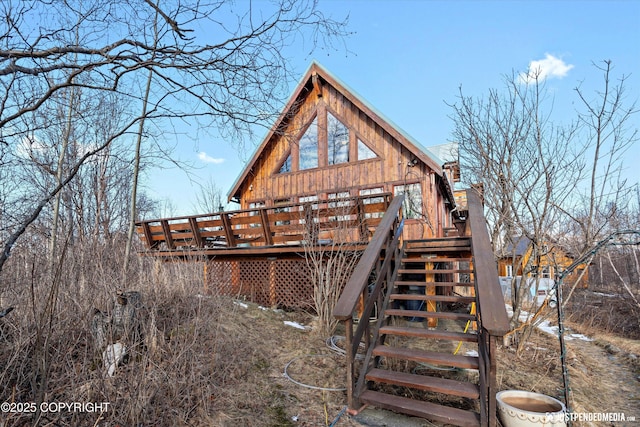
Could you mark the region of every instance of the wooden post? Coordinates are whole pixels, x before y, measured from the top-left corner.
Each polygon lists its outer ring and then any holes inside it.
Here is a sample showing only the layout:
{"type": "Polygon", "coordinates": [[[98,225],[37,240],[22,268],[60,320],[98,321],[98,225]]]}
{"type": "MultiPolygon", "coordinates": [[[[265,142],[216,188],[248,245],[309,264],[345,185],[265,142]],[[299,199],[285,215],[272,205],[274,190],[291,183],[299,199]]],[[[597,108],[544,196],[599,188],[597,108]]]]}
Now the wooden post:
{"type": "Polygon", "coordinates": [[[171,234],[171,232],[169,224],[167,220],[162,220],[161,223],[162,228],[167,248],[171,250],[175,249],[175,247],[171,234]]]}
{"type": "Polygon", "coordinates": [[[497,423],[497,404],[496,400],[497,386],[496,373],[497,369],[496,352],[496,337],[492,336],[488,336],[488,359],[489,367],[488,390],[488,415],[489,427],[496,427],[497,423]]]}
{"type": "Polygon", "coordinates": [[[346,360],[347,375],[346,382],[347,402],[349,409],[354,410],[358,409],[359,405],[359,401],[356,401],[354,394],[354,365],[353,342],[353,323],[352,318],[345,319],[345,338],[346,360]]]}
{"type": "MultiPolygon", "coordinates": [[[[429,299],[426,303],[426,310],[429,312],[437,312],[437,302],[429,299]]],[[[431,285],[427,285],[425,291],[426,295],[436,295],[436,288],[435,283],[431,285]]],[[[428,326],[433,328],[437,327],[438,322],[438,318],[428,318],[428,326]]],[[[435,282],[435,274],[431,273],[425,273],[425,280],[427,283],[431,282],[435,282]]],[[[425,262],[425,270],[434,270],[434,263],[430,262],[425,262]]]]}
{"type": "Polygon", "coordinates": [[[150,249],[154,249],[158,246],[158,242],[157,241],[153,242],[153,236],[151,232],[150,227],[148,222],[142,222],[142,227],[144,234],[147,248],[150,249]]]}
{"type": "Polygon", "coordinates": [[[199,226],[195,217],[189,217],[189,222],[193,238],[197,247],[201,249],[204,245],[203,244],[203,240],[200,234],[200,231],[199,226]]]}
{"type": "Polygon", "coordinates": [[[265,245],[269,246],[273,246],[273,241],[272,234],[270,228],[269,221],[266,209],[260,209],[261,225],[263,230],[263,234],[265,242],[265,245]]]}

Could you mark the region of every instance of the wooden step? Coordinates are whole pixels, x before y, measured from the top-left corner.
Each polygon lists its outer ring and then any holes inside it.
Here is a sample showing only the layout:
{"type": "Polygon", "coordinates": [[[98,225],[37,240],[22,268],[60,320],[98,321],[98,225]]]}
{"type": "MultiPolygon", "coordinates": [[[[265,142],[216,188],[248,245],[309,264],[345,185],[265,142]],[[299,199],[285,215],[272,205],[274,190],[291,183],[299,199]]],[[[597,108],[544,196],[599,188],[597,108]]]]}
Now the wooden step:
{"type": "Polygon", "coordinates": [[[427,239],[409,240],[405,242],[405,248],[423,248],[427,247],[429,248],[433,247],[458,246],[469,246],[471,239],[467,236],[462,237],[459,236],[455,237],[451,237],[433,238],[427,239]]]}
{"type": "Polygon", "coordinates": [[[450,367],[455,367],[465,369],[478,369],[478,357],[472,356],[455,355],[448,353],[441,353],[422,350],[399,347],[393,347],[385,345],[379,345],[374,348],[373,353],[376,356],[405,360],[409,360],[421,363],[450,367]]]}
{"type": "Polygon", "coordinates": [[[398,286],[474,286],[474,283],[468,282],[446,282],[424,281],[418,281],[398,280],[394,283],[398,286]]]}
{"type": "Polygon", "coordinates": [[[367,380],[420,390],[451,395],[473,399],[479,399],[479,388],[476,384],[443,378],[379,369],[373,369],[365,375],[367,380]]]}
{"type": "Polygon", "coordinates": [[[468,304],[476,301],[475,297],[469,296],[461,296],[453,295],[449,296],[445,295],[408,294],[402,293],[395,293],[390,295],[390,300],[407,300],[430,301],[451,302],[455,302],[468,304]]]}
{"type": "Polygon", "coordinates": [[[427,419],[434,421],[465,427],[474,427],[480,425],[480,417],[477,413],[456,408],[448,407],[428,402],[418,401],[411,399],[387,394],[370,390],[365,390],[358,398],[363,402],[381,408],[387,409],[393,411],[427,419]]]}
{"type": "Polygon", "coordinates": [[[473,259],[470,257],[427,257],[418,256],[414,257],[407,257],[401,259],[403,263],[439,263],[460,262],[469,262],[473,259]]]}
{"type": "Polygon", "coordinates": [[[452,253],[471,253],[471,246],[452,246],[454,247],[447,246],[439,247],[431,247],[425,248],[421,247],[415,248],[405,248],[405,253],[408,254],[414,253],[427,254],[452,253]]]}
{"type": "Polygon", "coordinates": [[[467,313],[457,313],[449,312],[433,311],[413,310],[391,309],[385,310],[385,314],[389,316],[415,317],[430,318],[447,319],[454,320],[475,321],[477,320],[475,316],[467,313]]]}
{"type": "Polygon", "coordinates": [[[389,326],[384,326],[380,328],[380,334],[387,335],[414,337],[430,339],[458,341],[471,342],[477,342],[477,335],[475,334],[449,331],[434,329],[426,329],[422,327],[411,327],[389,326]]]}
{"type": "Polygon", "coordinates": [[[417,268],[413,269],[405,267],[398,269],[398,273],[403,274],[453,274],[458,273],[463,274],[474,273],[473,269],[433,269],[417,268]]]}

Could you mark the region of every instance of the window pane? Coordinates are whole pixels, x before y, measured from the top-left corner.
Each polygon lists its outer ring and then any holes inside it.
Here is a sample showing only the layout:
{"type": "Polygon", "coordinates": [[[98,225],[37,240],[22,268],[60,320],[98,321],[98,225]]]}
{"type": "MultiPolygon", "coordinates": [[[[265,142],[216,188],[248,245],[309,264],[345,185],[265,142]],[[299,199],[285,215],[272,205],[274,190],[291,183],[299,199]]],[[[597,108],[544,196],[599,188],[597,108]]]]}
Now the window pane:
{"type": "Polygon", "coordinates": [[[377,157],[375,153],[359,139],[358,140],[358,160],[364,160],[373,158],[377,157]]]}
{"type": "MultiPolygon", "coordinates": [[[[274,205],[275,203],[275,207],[273,210],[274,214],[289,212],[290,210],[288,206],[280,206],[282,205],[286,205],[291,203],[291,199],[281,199],[279,200],[275,200],[274,205]]],[[[284,225],[288,225],[290,224],[290,220],[286,219],[286,220],[275,221],[275,225],[278,226],[284,225]]]]}
{"type": "MultiPolygon", "coordinates": [[[[363,189],[358,193],[362,196],[370,196],[383,193],[383,187],[379,187],[377,188],[363,189]]],[[[363,199],[363,204],[384,203],[384,197],[380,197],[372,197],[363,199]]],[[[364,218],[381,218],[384,214],[381,212],[376,212],[372,213],[366,213],[364,218]]]]}
{"type": "Polygon", "coordinates": [[[301,170],[313,168],[318,168],[318,139],[317,118],[312,122],[307,130],[301,138],[299,142],[299,153],[300,155],[299,168],[301,170]]]}
{"type": "Polygon", "coordinates": [[[394,188],[394,195],[406,194],[403,205],[404,215],[406,219],[417,219],[422,217],[422,200],[421,187],[419,183],[411,184],[403,186],[398,186],[394,188]]]}
{"type": "Polygon", "coordinates": [[[349,162],[349,135],[348,128],[330,113],[327,111],[327,123],[328,131],[327,129],[328,153],[328,165],[344,163],[349,162]]]}
{"type": "Polygon", "coordinates": [[[350,194],[347,190],[346,192],[332,193],[328,194],[328,200],[335,200],[328,203],[328,208],[336,210],[333,212],[344,214],[344,215],[331,216],[329,219],[331,221],[345,221],[350,219],[351,209],[350,194]]]}
{"type": "Polygon", "coordinates": [[[278,173],[284,173],[291,172],[291,167],[292,163],[291,159],[291,155],[289,154],[281,167],[278,173]]]}

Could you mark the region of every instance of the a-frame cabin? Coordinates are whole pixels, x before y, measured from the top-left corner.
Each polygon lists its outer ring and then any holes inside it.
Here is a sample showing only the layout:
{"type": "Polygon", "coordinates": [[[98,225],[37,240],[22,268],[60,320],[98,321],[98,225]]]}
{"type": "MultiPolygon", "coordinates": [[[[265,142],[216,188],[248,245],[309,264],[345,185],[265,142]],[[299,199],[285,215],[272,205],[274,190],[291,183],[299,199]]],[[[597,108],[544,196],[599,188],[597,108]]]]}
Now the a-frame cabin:
{"type": "Polygon", "coordinates": [[[408,239],[443,236],[446,229],[453,227],[451,212],[455,205],[452,189],[455,167],[443,169],[444,162],[396,126],[328,71],[314,61],[301,80],[277,121],[229,192],[229,198],[239,202],[242,209],[293,203],[318,199],[354,197],[379,193],[406,194],[404,209],[406,221],[403,235],[408,239]]]}
{"type": "Polygon", "coordinates": [[[205,282],[210,291],[244,297],[261,304],[309,308],[313,292],[306,258],[311,253],[329,256],[337,250],[360,253],[359,262],[334,285],[343,290],[332,314],[344,324],[347,368],[346,376],[347,402],[352,412],[367,404],[460,426],[496,425],[496,339],[508,332],[508,321],[483,212],[481,196],[476,190],[457,192],[454,198],[452,184],[459,176],[457,162],[443,162],[393,124],[317,63],[313,63],[294,91],[286,107],[228,194],[242,206],[238,211],[140,221],[137,230],[148,251],[143,254],[169,260],[202,260],[206,266],[205,282]],[[442,368],[463,369],[474,372],[464,380],[441,377],[442,368]],[[458,342],[473,346],[478,355],[462,355],[453,350],[458,342]],[[418,366],[437,366],[421,375],[410,368],[418,366]],[[363,343],[365,350],[361,362],[356,360],[363,343]]]}

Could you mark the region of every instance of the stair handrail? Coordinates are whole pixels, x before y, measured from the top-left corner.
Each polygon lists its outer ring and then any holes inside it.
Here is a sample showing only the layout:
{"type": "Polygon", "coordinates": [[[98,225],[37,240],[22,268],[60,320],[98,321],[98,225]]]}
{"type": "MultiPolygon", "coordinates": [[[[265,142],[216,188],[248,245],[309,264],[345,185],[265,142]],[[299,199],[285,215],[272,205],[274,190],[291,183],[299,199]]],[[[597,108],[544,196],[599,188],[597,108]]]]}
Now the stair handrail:
{"type": "Polygon", "coordinates": [[[491,336],[502,337],[509,331],[509,321],[499,280],[497,266],[491,245],[481,199],[476,189],[467,189],[468,223],[472,237],[471,241],[474,264],[474,273],[478,304],[478,311],[481,325],[491,336]]]}
{"type": "MultiPolygon", "coordinates": [[[[333,310],[333,316],[339,320],[345,322],[345,343],[347,375],[347,404],[350,409],[355,409],[359,404],[358,393],[356,385],[355,360],[363,337],[365,345],[364,353],[369,353],[372,339],[369,324],[370,317],[376,302],[380,311],[385,297],[382,290],[389,292],[392,287],[392,268],[400,243],[404,221],[402,208],[405,195],[399,195],[393,199],[345,286],[341,295],[333,310]],[[353,327],[353,315],[360,300],[362,304],[361,320],[354,334],[353,327]],[[372,272],[376,272],[376,279],[373,289],[369,290],[369,280],[372,272]]],[[[374,342],[377,331],[374,331],[374,342]]],[[[362,366],[365,371],[367,366],[362,366]]]]}
{"type": "Polygon", "coordinates": [[[477,301],[478,325],[478,347],[480,394],[480,409],[481,425],[492,427],[497,426],[496,415],[496,397],[497,389],[496,374],[497,370],[496,349],[496,339],[505,335],[509,330],[509,321],[498,276],[497,264],[493,252],[487,228],[482,201],[479,193],[474,189],[468,189],[466,193],[468,210],[467,215],[467,226],[471,235],[471,248],[473,257],[475,290],[477,301]]]}

